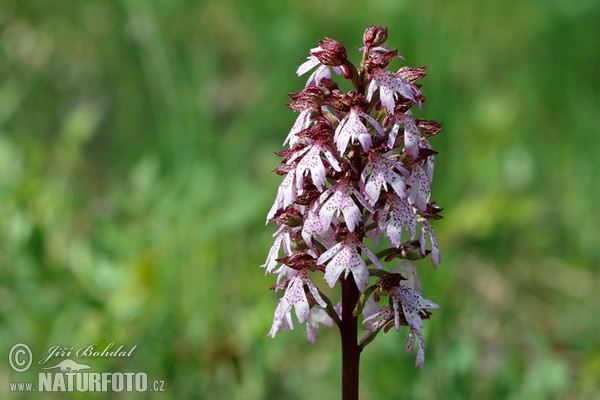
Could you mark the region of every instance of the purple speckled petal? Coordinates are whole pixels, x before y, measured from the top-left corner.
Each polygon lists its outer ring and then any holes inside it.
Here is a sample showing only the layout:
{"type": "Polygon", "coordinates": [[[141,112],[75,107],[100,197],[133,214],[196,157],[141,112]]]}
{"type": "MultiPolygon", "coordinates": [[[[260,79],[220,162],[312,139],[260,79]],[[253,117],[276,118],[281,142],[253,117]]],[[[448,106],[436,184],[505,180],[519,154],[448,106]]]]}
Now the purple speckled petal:
{"type": "Polygon", "coordinates": [[[379,82],[375,79],[373,79],[370,83],[367,92],[367,98],[366,96],[367,101],[371,101],[374,93],[379,86],[379,82]]]}
{"type": "Polygon", "coordinates": [[[390,203],[391,207],[391,214],[386,229],[386,234],[394,246],[398,248],[402,242],[402,235],[403,229],[408,229],[411,235],[411,240],[413,240],[416,235],[417,223],[414,213],[412,209],[407,202],[397,197],[393,197],[390,203]]]}
{"type": "Polygon", "coordinates": [[[359,116],[364,117],[375,129],[379,134],[381,136],[385,136],[385,133],[383,129],[375,119],[368,114],[364,112],[362,110],[358,112],[359,116]]]}
{"type": "MultiPolygon", "coordinates": [[[[416,86],[408,82],[398,75],[392,72],[376,68],[372,73],[371,78],[379,83],[381,104],[388,110],[390,114],[393,114],[395,107],[395,101],[396,93],[398,93],[404,97],[418,103],[420,108],[420,101],[416,100],[420,92],[416,86]]],[[[370,86],[368,98],[370,102],[372,95],[371,91],[375,91],[370,86]]]]}
{"type": "Polygon", "coordinates": [[[312,281],[311,279],[304,275],[303,279],[307,286],[310,292],[313,296],[318,305],[319,305],[324,308],[328,306],[327,305],[326,303],[322,298],[318,290],[312,281]]]}
{"type": "Polygon", "coordinates": [[[362,215],[359,208],[351,197],[352,189],[348,184],[343,182],[325,191],[320,198],[323,204],[319,212],[322,226],[328,229],[335,212],[342,213],[349,230],[353,232],[356,227],[362,220],[362,215]],[[334,193],[325,201],[325,200],[331,191],[334,193]]]}
{"type": "Polygon", "coordinates": [[[415,343],[415,339],[418,339],[419,344],[418,345],[417,355],[415,361],[415,367],[423,369],[424,365],[425,346],[423,338],[421,332],[411,329],[409,335],[405,344],[405,349],[406,353],[410,353],[413,351],[415,343]]]}
{"type": "Polygon", "coordinates": [[[313,68],[320,63],[317,57],[313,56],[309,56],[305,62],[299,66],[299,67],[296,72],[297,75],[300,76],[304,74],[313,68]]]}
{"type": "Polygon", "coordinates": [[[346,247],[343,246],[337,254],[333,257],[331,261],[327,264],[325,273],[324,278],[328,285],[333,288],[342,272],[347,271],[348,264],[343,261],[349,260],[349,256],[350,250],[346,247]]]}
{"type": "Polygon", "coordinates": [[[284,226],[276,232],[274,242],[269,251],[265,264],[260,266],[266,268],[265,274],[272,272],[277,265],[276,259],[278,258],[279,252],[282,242],[286,236],[286,234],[289,239],[289,227],[284,226]]]}
{"type": "Polygon", "coordinates": [[[310,126],[310,118],[311,108],[307,108],[300,113],[290,131],[283,144],[285,146],[289,141],[290,147],[297,143],[299,138],[295,135],[310,126]]]}
{"type": "Polygon", "coordinates": [[[267,223],[274,217],[278,210],[283,209],[294,202],[296,198],[296,191],[294,183],[294,171],[290,171],[286,176],[278,188],[278,192],[274,203],[267,216],[267,223]]]}
{"type": "Polygon", "coordinates": [[[396,120],[390,132],[389,133],[387,144],[388,148],[391,149],[394,147],[395,142],[400,126],[402,123],[401,119],[396,119],[396,120]]]}
{"type": "Polygon", "coordinates": [[[373,263],[377,268],[382,269],[384,268],[377,257],[366,245],[361,242],[358,242],[357,245],[364,251],[367,256],[373,263]]]}
{"type": "Polygon", "coordinates": [[[395,107],[394,91],[391,88],[382,84],[380,87],[380,97],[382,105],[392,114],[395,107]]]}
{"type": "Polygon", "coordinates": [[[409,334],[406,342],[404,348],[406,353],[409,354],[414,350],[415,339],[416,335],[414,333],[413,335],[412,329],[409,334]]]}
{"type": "Polygon", "coordinates": [[[333,258],[326,267],[326,270],[324,278],[330,287],[335,286],[337,280],[344,271],[346,276],[351,271],[358,287],[361,292],[367,287],[369,274],[365,263],[356,250],[356,243],[346,240],[340,251],[333,258]]]}
{"type": "Polygon", "coordinates": [[[317,260],[317,264],[322,264],[330,259],[336,254],[340,251],[340,250],[344,244],[344,242],[342,242],[338,243],[329,249],[325,252],[321,254],[317,260]]]}
{"type": "Polygon", "coordinates": [[[358,139],[366,152],[371,146],[371,139],[367,129],[364,124],[360,120],[359,115],[357,110],[353,108],[350,111],[339,124],[334,134],[334,139],[337,149],[340,154],[344,154],[349,142],[352,138],[352,142],[358,139]]]}
{"type": "Polygon", "coordinates": [[[320,234],[326,231],[326,227],[323,226],[319,215],[319,201],[314,201],[311,206],[307,210],[305,215],[304,224],[302,228],[302,237],[306,243],[310,246],[312,245],[312,236],[316,234],[320,234]]]}
{"type": "Polygon", "coordinates": [[[418,312],[422,309],[420,300],[421,296],[416,292],[404,286],[399,286],[390,291],[393,300],[393,304],[396,318],[395,323],[396,329],[400,331],[400,321],[399,312],[401,307],[408,325],[413,328],[419,330],[424,326],[418,312]]]}
{"type": "Polygon", "coordinates": [[[421,247],[421,253],[425,255],[425,249],[426,245],[427,235],[429,235],[432,247],[431,252],[432,263],[436,269],[441,261],[437,237],[433,229],[430,224],[426,221],[421,221],[422,229],[421,236],[419,240],[421,247]]]}
{"type": "Polygon", "coordinates": [[[402,198],[407,198],[406,186],[402,177],[392,170],[392,166],[396,167],[402,172],[406,171],[402,166],[397,163],[393,162],[382,156],[378,155],[374,155],[372,161],[369,162],[361,174],[361,178],[359,184],[362,191],[370,206],[374,206],[379,198],[382,187],[387,189],[387,183],[389,183],[397,194],[402,198]],[[366,177],[371,167],[372,169],[368,179],[366,177]]]}
{"type": "Polygon", "coordinates": [[[404,127],[404,144],[405,152],[414,159],[418,156],[419,152],[420,132],[410,114],[409,110],[405,115],[403,119],[404,127]]]}
{"type": "Polygon", "coordinates": [[[326,178],[326,170],[320,156],[321,148],[317,145],[313,145],[300,161],[296,167],[296,187],[299,194],[302,190],[304,181],[303,177],[306,171],[309,171],[314,184],[319,191],[323,191],[326,178]]]}
{"type": "Polygon", "coordinates": [[[284,298],[287,303],[293,305],[295,309],[297,318],[298,318],[299,322],[303,323],[307,320],[310,308],[304,290],[303,284],[303,280],[301,274],[298,274],[296,277],[292,278],[288,287],[284,295],[284,298]]]}
{"type": "Polygon", "coordinates": [[[329,162],[332,167],[337,171],[341,171],[341,167],[334,155],[330,150],[324,147],[321,148],[321,149],[326,158],[329,162]]]}
{"type": "Polygon", "coordinates": [[[412,173],[407,182],[411,187],[409,193],[409,202],[415,206],[422,213],[425,213],[430,196],[430,182],[424,170],[417,164],[413,164],[413,168],[412,173]]]}

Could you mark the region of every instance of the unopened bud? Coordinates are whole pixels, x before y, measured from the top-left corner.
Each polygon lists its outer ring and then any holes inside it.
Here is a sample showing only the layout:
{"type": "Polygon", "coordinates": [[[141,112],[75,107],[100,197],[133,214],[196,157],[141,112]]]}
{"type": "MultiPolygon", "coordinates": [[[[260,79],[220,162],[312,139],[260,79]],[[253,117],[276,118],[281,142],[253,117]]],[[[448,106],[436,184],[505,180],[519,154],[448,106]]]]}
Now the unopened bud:
{"type": "Polygon", "coordinates": [[[388,37],[388,33],[387,29],[379,26],[371,26],[365,30],[363,37],[363,43],[368,47],[374,47],[382,45],[386,41],[388,37]]]}
{"type": "Polygon", "coordinates": [[[424,66],[415,68],[407,66],[404,66],[397,71],[398,75],[407,81],[413,83],[422,78],[426,76],[426,72],[425,72],[428,68],[428,66],[424,66]]]}
{"type": "Polygon", "coordinates": [[[340,66],[345,62],[347,58],[347,54],[346,50],[343,45],[334,39],[326,38],[326,40],[319,41],[319,47],[310,52],[315,57],[324,65],[329,66],[340,66]]]}
{"type": "Polygon", "coordinates": [[[282,258],[277,259],[278,262],[280,262],[289,267],[296,270],[301,270],[307,268],[313,267],[317,264],[315,258],[310,255],[306,253],[295,253],[290,256],[282,258]]]}
{"type": "Polygon", "coordinates": [[[277,216],[277,220],[282,223],[288,226],[293,227],[297,227],[302,225],[303,219],[299,211],[292,207],[288,207],[284,212],[277,216]]]}
{"type": "Polygon", "coordinates": [[[374,68],[385,69],[391,61],[398,57],[398,50],[389,50],[391,51],[379,52],[370,52],[369,57],[366,63],[366,68],[370,73],[374,68]]]}
{"type": "Polygon", "coordinates": [[[428,137],[436,135],[442,131],[442,124],[436,121],[432,120],[419,119],[415,119],[415,123],[416,123],[423,136],[428,137]]]}

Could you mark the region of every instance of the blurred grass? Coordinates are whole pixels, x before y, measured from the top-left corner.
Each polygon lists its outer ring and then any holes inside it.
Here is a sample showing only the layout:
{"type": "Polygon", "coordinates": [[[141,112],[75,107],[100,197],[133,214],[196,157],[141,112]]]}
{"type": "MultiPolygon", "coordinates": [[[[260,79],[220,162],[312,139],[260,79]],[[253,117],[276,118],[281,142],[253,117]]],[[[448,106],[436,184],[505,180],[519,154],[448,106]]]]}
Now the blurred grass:
{"type": "MultiPolygon", "coordinates": [[[[273,282],[258,266],[264,262],[273,228],[263,225],[280,179],[269,171],[279,163],[275,155],[296,116],[282,105],[305,82],[293,74],[317,39],[327,36],[341,40],[350,51],[360,46],[363,28],[373,24],[390,26],[390,47],[397,47],[411,65],[430,65],[424,88],[427,97],[422,116],[444,122],[445,132],[432,142],[439,152],[433,196],[443,206],[445,219],[436,224],[444,262],[435,272],[423,261],[421,274],[427,297],[443,306],[426,325],[427,354],[425,371],[413,370],[413,357],[403,354],[404,336],[391,333],[380,337],[363,353],[361,387],[363,399],[399,398],[584,399],[600,397],[599,286],[600,235],[599,82],[596,59],[600,53],[599,6],[596,1],[469,2],[352,1],[246,2],[232,0],[178,1],[3,1],[0,5],[0,343],[5,355],[14,343],[28,343],[39,360],[50,346],[138,345],[133,359],[93,360],[96,371],[145,371],[151,379],[164,379],[167,392],[132,396],[99,393],[54,395],[46,398],[306,399],[339,397],[339,361],[337,332],[323,329],[316,347],[306,343],[303,329],[282,333],[274,340],[266,337],[278,296],[267,290],[273,282]]],[[[37,368],[19,375],[0,362],[2,398],[38,398],[8,392],[8,382],[34,380],[37,368]]]]}

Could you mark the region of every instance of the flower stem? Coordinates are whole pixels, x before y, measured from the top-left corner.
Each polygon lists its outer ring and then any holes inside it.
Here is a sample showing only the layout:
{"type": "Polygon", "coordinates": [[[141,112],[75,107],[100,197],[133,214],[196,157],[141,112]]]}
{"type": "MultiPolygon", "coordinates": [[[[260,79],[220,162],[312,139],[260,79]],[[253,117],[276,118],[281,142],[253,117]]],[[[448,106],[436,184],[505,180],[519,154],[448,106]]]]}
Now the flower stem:
{"type": "Polygon", "coordinates": [[[342,348],[342,400],[358,400],[359,376],[360,349],[358,344],[357,329],[357,325],[358,317],[353,315],[353,312],[359,299],[360,293],[352,275],[347,276],[349,277],[341,279],[342,289],[342,305],[340,329],[342,348]]]}

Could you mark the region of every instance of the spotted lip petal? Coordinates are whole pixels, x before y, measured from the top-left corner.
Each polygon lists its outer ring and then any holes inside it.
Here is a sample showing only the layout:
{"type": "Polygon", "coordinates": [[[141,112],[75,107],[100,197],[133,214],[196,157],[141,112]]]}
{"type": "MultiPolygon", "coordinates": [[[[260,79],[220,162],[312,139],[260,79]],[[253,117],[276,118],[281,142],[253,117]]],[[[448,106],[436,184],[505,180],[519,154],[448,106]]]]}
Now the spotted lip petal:
{"type": "Polygon", "coordinates": [[[322,192],[326,181],[326,169],[321,158],[321,153],[323,153],[333,169],[337,171],[341,171],[341,167],[329,149],[324,146],[319,142],[316,143],[302,150],[299,156],[290,158],[289,162],[293,162],[297,157],[302,158],[296,167],[296,185],[298,193],[302,192],[304,181],[304,175],[306,171],[309,171],[314,185],[322,192]]]}
{"type": "Polygon", "coordinates": [[[353,196],[370,211],[374,212],[360,193],[352,188],[347,182],[343,181],[330,188],[323,193],[320,198],[322,205],[319,214],[322,226],[328,228],[335,213],[342,214],[350,232],[353,232],[362,219],[362,213],[352,197],[353,196]]]}
{"type": "Polygon", "coordinates": [[[408,171],[398,163],[390,160],[385,157],[375,153],[364,169],[360,177],[359,184],[361,191],[371,206],[374,206],[379,198],[382,188],[387,189],[387,184],[390,184],[399,197],[403,198],[407,198],[406,186],[402,177],[391,168],[394,168],[404,174],[408,174],[408,171]]]}
{"type": "Polygon", "coordinates": [[[372,80],[368,89],[367,100],[371,101],[373,95],[378,87],[380,91],[380,98],[382,106],[386,108],[390,114],[394,114],[396,94],[399,94],[408,99],[420,105],[420,102],[418,98],[421,94],[419,90],[413,85],[408,82],[398,75],[390,71],[383,70],[379,68],[375,68],[372,73],[371,78],[372,80]]]}

